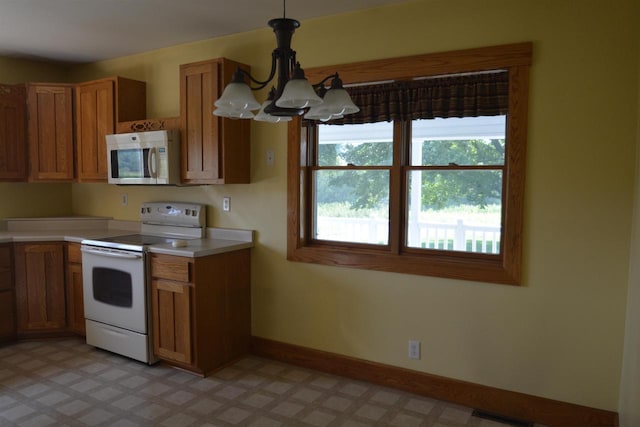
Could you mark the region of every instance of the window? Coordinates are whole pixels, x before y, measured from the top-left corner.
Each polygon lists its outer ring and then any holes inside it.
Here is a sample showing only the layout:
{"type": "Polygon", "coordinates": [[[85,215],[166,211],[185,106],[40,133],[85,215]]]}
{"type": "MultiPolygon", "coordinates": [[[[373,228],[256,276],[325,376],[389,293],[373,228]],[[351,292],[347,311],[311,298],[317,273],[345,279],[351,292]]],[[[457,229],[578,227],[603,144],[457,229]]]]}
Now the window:
{"type": "Polygon", "coordinates": [[[311,175],[312,191],[312,208],[313,216],[311,220],[312,239],[319,240],[388,245],[389,241],[389,201],[391,196],[389,185],[393,163],[394,133],[394,124],[389,122],[372,123],[342,126],[320,125],[309,130],[312,134],[310,139],[318,142],[314,145],[317,150],[317,166],[311,175]]]}
{"type": "MultiPolygon", "coordinates": [[[[359,84],[350,91],[362,113],[344,118],[340,125],[295,121],[289,123],[288,206],[288,260],[509,284],[520,284],[522,241],[522,225],[528,77],[532,44],[521,44],[354,64],[338,67],[343,81],[359,84]],[[382,108],[378,91],[390,96],[392,104],[398,99],[410,99],[407,108],[382,108]],[[474,101],[471,110],[466,104],[472,97],[474,101]],[[482,96],[486,84],[493,87],[482,96]],[[440,84],[449,88],[438,92],[440,84]]],[[[316,81],[325,72],[325,68],[306,71],[310,81],[316,81]]]]}

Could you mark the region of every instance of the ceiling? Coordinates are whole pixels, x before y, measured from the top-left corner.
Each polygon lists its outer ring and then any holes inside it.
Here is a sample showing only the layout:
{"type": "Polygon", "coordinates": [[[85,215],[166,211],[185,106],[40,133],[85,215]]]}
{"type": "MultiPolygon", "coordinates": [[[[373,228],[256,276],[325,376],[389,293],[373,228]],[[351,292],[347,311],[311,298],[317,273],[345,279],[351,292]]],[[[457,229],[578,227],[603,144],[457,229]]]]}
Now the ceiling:
{"type": "MultiPolygon", "coordinates": [[[[0,56],[78,63],[96,61],[129,55],[184,43],[268,27],[266,22],[272,18],[283,17],[283,0],[0,0],[0,56]]],[[[371,8],[394,3],[401,3],[408,0],[290,0],[286,7],[286,16],[300,20],[371,8]]]]}

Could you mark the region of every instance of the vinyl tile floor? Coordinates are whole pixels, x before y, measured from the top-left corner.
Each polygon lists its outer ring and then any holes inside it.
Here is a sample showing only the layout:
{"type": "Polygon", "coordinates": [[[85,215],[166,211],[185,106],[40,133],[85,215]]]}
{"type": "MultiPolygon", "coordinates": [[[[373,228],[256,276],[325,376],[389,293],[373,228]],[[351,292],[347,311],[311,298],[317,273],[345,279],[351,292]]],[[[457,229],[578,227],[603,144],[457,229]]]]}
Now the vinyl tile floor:
{"type": "Polygon", "coordinates": [[[370,426],[502,427],[509,425],[472,416],[472,409],[358,381],[348,379],[249,355],[206,379],[160,364],[149,366],[87,345],[79,339],[64,339],[23,342],[0,347],[0,426],[150,426],[155,425],[171,427],[184,426],[342,426],[347,427],[370,426]]]}

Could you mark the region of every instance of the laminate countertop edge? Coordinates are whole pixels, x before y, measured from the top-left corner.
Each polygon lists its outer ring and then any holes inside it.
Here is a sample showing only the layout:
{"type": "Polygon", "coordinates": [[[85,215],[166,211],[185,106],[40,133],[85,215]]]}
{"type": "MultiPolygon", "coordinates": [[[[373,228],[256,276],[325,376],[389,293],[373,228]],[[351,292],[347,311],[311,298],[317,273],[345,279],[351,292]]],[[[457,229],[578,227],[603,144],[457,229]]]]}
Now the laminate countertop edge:
{"type": "MultiPolygon", "coordinates": [[[[186,240],[186,247],[173,247],[169,244],[152,245],[148,252],[195,258],[254,247],[253,230],[246,230],[207,228],[205,238],[186,240]],[[229,235],[238,239],[228,239],[229,235]]],[[[50,229],[46,226],[42,227],[35,226],[33,231],[0,231],[0,243],[52,242],[57,241],[80,243],[86,239],[94,240],[136,233],[135,228],[136,223],[132,221],[133,225],[120,228],[86,228],[82,226],[78,228],[50,229]]],[[[43,223],[48,219],[42,219],[43,223]]]]}

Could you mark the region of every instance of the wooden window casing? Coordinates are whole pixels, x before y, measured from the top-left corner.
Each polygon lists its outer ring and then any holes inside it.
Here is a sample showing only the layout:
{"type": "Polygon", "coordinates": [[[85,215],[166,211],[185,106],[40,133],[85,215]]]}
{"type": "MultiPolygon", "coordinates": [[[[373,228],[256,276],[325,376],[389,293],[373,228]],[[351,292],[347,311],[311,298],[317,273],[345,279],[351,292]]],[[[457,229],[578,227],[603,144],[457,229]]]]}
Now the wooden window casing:
{"type": "MultiPolygon", "coordinates": [[[[319,81],[325,76],[338,71],[344,83],[355,84],[505,69],[509,74],[509,109],[506,126],[506,149],[503,182],[503,204],[501,250],[497,255],[447,251],[419,251],[404,249],[401,240],[402,205],[398,202],[391,202],[390,244],[382,248],[356,244],[316,241],[311,238],[309,230],[311,196],[308,187],[312,163],[308,155],[307,139],[299,116],[288,124],[287,241],[287,260],[294,261],[384,271],[486,282],[517,285],[521,284],[523,214],[528,103],[529,69],[531,64],[532,48],[531,42],[372,61],[334,66],[328,66],[305,70],[309,82],[319,81]]],[[[392,177],[401,175],[392,173],[389,190],[397,195],[403,190],[401,179],[392,177]]]]}

